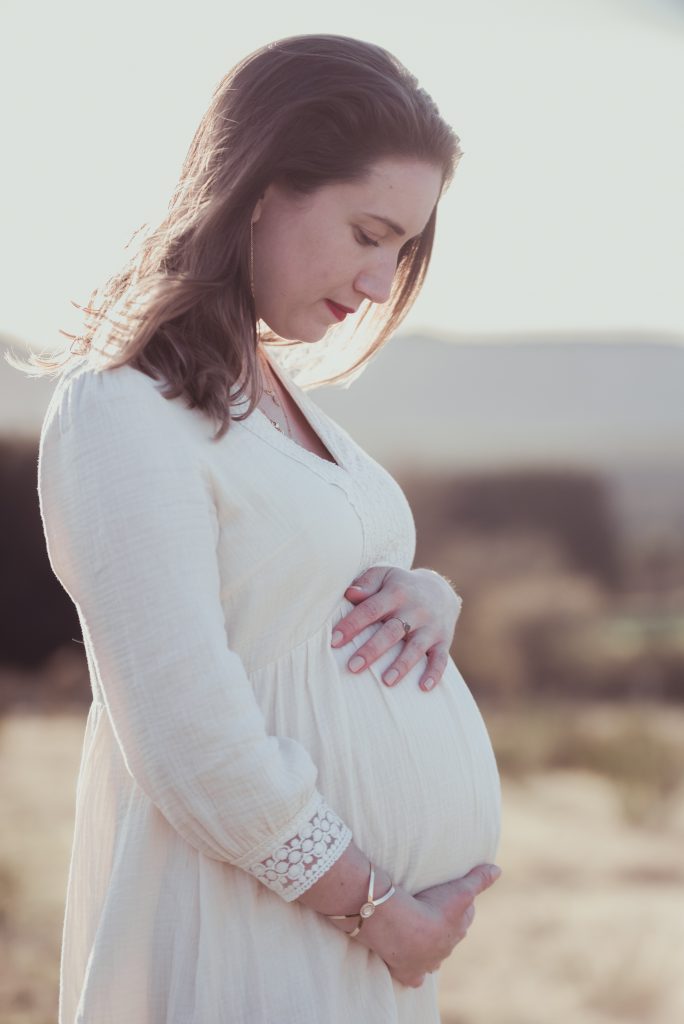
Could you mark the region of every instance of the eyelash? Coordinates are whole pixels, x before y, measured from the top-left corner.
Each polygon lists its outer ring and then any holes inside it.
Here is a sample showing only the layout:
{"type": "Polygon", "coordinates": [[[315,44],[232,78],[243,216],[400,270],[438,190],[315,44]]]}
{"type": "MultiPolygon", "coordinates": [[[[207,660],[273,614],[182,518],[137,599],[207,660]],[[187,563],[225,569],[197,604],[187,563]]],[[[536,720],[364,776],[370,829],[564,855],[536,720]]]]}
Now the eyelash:
{"type": "Polygon", "coordinates": [[[379,247],[380,242],[369,238],[364,232],[359,229],[359,234],[361,238],[360,244],[367,245],[371,245],[375,247],[379,247]]]}

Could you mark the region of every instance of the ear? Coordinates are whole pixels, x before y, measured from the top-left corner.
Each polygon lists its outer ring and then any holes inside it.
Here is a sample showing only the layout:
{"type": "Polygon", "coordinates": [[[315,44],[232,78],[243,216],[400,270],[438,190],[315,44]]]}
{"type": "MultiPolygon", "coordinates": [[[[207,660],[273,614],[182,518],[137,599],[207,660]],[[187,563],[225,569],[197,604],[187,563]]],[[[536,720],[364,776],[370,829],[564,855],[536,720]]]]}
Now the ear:
{"type": "Polygon", "coordinates": [[[268,186],[258,199],[253,211],[251,220],[252,224],[256,224],[260,218],[263,210],[264,199],[266,195],[270,188],[270,186],[268,186]]]}

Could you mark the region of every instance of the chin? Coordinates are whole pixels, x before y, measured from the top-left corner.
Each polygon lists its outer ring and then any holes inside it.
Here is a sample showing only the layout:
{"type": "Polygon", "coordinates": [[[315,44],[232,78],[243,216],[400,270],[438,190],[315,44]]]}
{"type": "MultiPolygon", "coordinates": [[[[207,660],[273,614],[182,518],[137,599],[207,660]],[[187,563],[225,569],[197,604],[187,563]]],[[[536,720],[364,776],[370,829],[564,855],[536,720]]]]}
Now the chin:
{"type": "Polygon", "coordinates": [[[312,323],[306,326],[298,327],[294,325],[278,324],[276,322],[270,323],[264,320],[270,330],[280,338],[288,341],[306,343],[314,343],[323,339],[327,334],[331,325],[318,324],[312,323]]]}

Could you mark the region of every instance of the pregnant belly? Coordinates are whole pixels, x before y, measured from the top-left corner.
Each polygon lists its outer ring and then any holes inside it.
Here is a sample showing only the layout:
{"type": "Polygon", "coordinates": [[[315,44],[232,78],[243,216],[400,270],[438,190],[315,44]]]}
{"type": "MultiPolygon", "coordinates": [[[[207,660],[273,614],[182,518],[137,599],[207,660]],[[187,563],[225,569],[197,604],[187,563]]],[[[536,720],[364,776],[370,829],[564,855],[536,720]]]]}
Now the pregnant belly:
{"type": "Polygon", "coordinates": [[[401,641],[363,672],[351,673],[346,666],[353,653],[380,627],[373,623],[341,649],[333,649],[329,642],[336,622],[354,606],[343,598],[333,615],[312,637],[275,661],[250,673],[270,733],[295,739],[306,747],[318,768],[318,789],[352,830],[355,843],[411,893],[463,875],[478,864],[495,861],[500,833],[500,784],[495,759],[484,721],[466,684],[451,657],[439,685],[426,694],[416,685],[426,667],[426,656],[394,687],[385,687],[380,676],[400,652],[401,641]]]}

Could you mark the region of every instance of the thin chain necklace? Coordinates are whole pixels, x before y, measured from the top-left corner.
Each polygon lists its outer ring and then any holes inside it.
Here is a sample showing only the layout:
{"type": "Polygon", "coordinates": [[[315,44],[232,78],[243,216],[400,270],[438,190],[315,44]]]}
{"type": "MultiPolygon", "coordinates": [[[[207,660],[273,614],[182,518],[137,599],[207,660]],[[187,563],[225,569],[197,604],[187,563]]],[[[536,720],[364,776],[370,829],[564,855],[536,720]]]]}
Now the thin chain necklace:
{"type": "MultiPolygon", "coordinates": [[[[273,387],[269,387],[264,379],[263,386],[265,391],[276,405],[280,408],[285,418],[287,429],[287,435],[292,441],[292,435],[288,415],[280,399],[277,395],[273,387]]],[[[267,417],[273,426],[279,431],[284,434],[286,433],[282,428],[280,424],[266,413],[267,417]]],[[[274,380],[272,372],[268,366],[268,373],[274,380]]],[[[263,357],[264,369],[268,361],[263,357]]]]}

